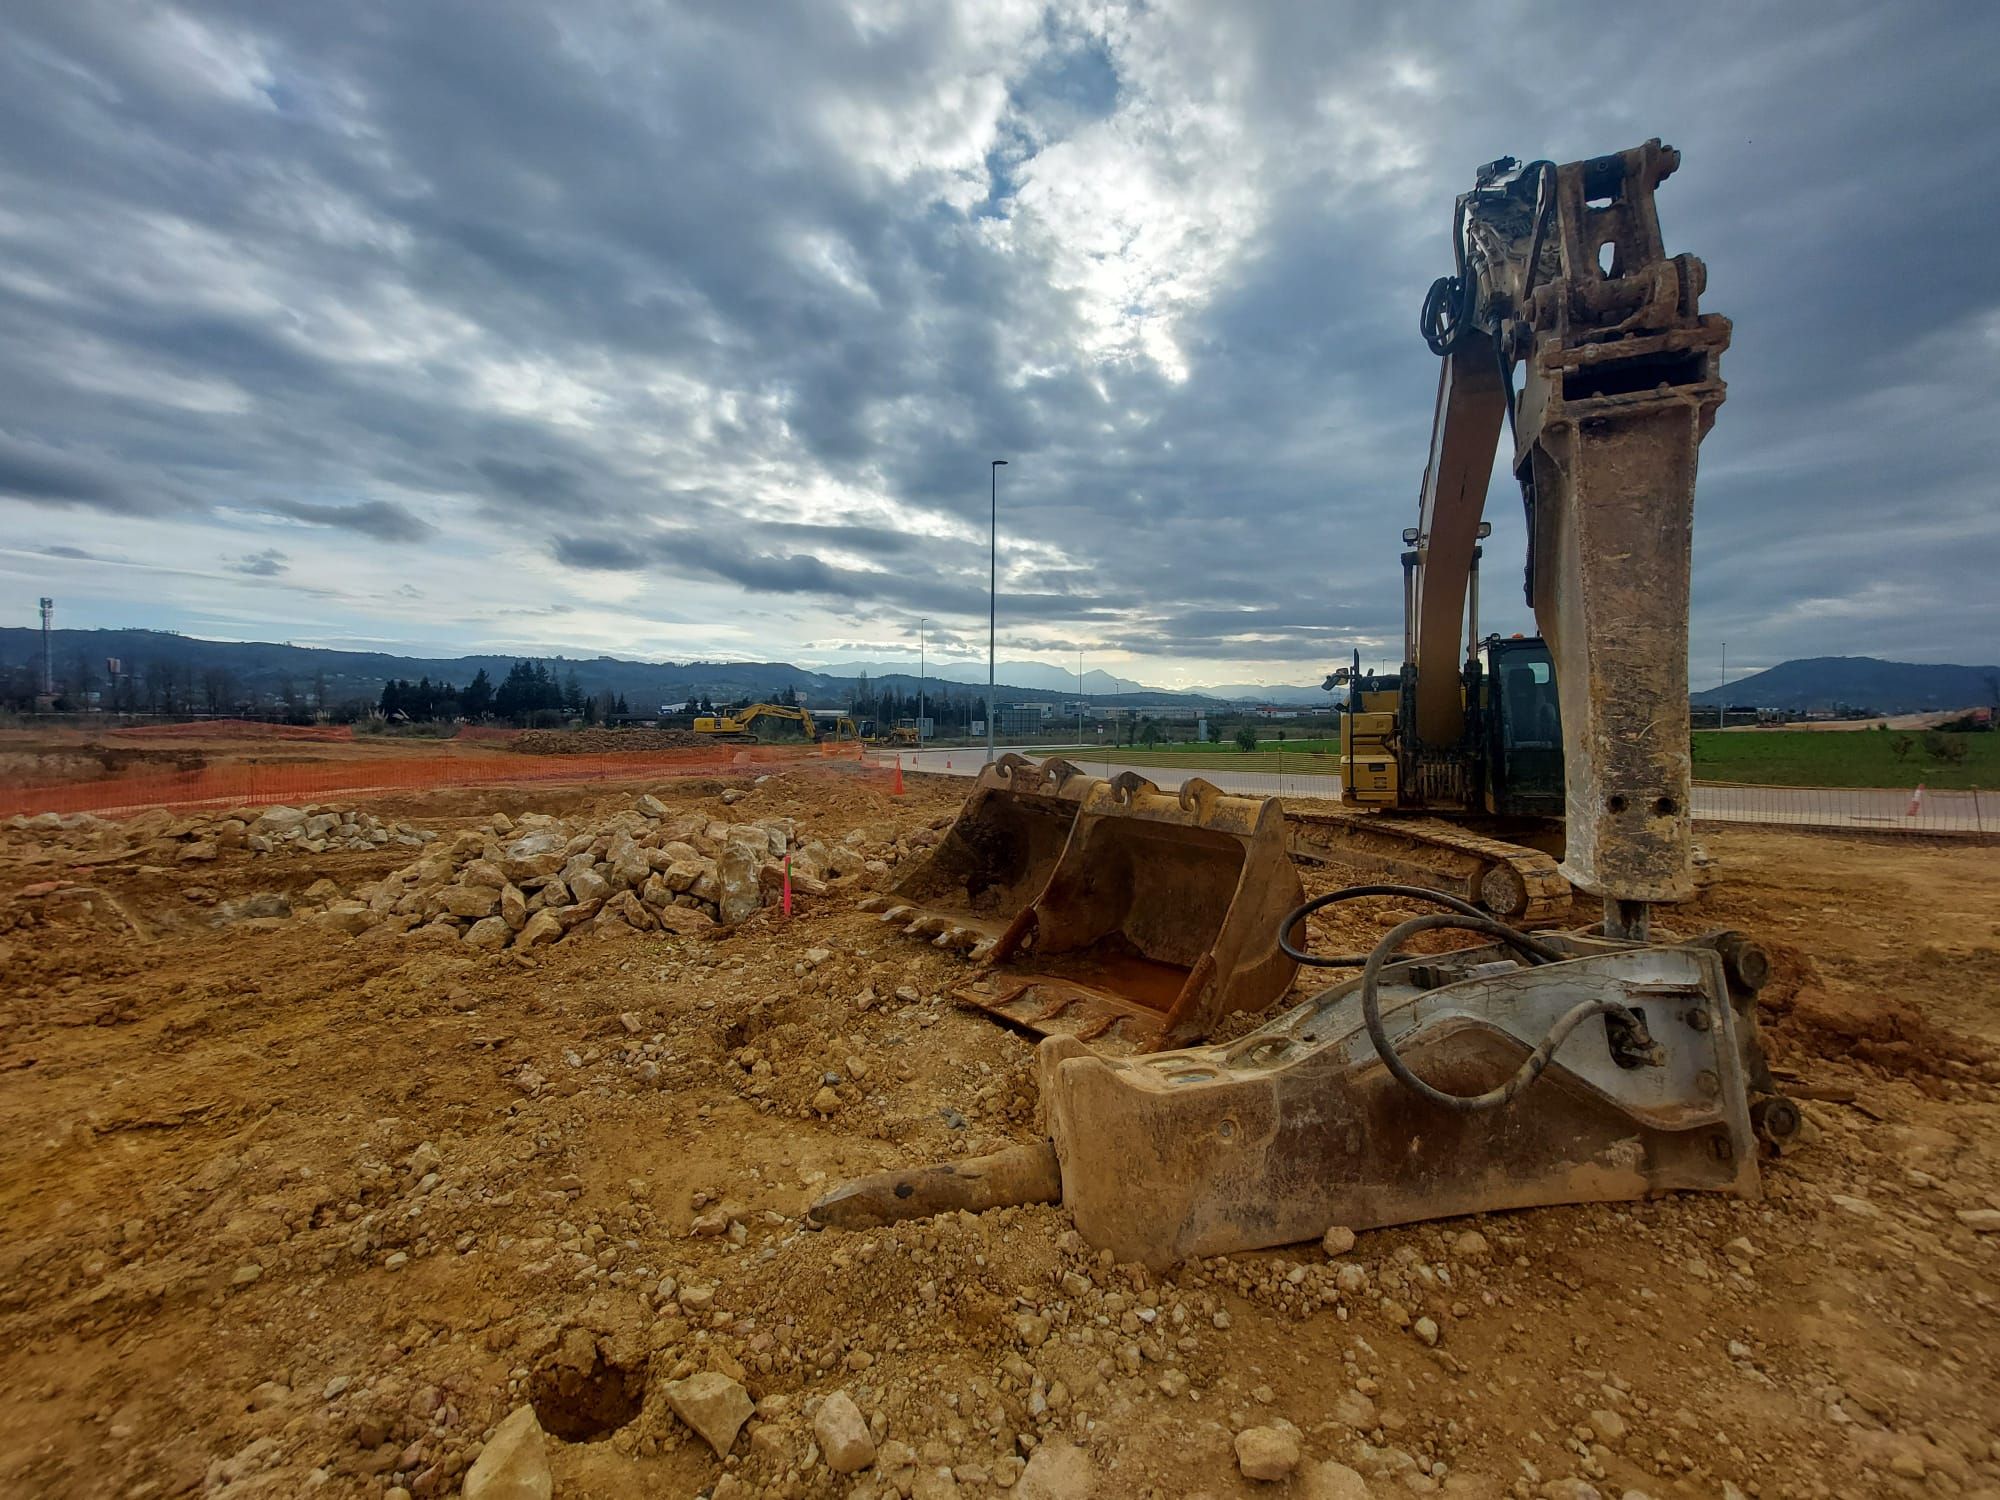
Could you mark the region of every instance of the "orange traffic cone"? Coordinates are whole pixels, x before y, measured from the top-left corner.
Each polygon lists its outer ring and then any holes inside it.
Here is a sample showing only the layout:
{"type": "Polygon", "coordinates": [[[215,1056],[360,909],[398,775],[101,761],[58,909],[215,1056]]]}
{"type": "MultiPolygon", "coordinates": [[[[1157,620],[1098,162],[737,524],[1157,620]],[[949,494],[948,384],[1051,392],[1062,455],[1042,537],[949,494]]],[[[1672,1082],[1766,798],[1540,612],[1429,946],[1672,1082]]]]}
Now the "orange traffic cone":
{"type": "Polygon", "coordinates": [[[895,760],[892,788],[892,795],[903,795],[905,790],[900,757],[899,753],[895,760]]]}
{"type": "Polygon", "coordinates": [[[1906,810],[1906,817],[1916,817],[1920,815],[1924,789],[1924,784],[1920,782],[1911,795],[1906,810]]]}

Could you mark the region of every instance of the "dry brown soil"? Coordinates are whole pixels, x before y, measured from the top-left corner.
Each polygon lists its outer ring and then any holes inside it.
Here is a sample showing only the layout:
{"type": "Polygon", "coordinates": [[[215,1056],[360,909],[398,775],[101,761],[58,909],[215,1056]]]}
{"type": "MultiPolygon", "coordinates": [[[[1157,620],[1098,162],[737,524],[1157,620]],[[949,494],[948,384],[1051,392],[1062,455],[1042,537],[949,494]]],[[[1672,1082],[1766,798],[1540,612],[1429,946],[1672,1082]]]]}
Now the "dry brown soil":
{"type": "MultiPolygon", "coordinates": [[[[1765,1168],[1763,1202],[1699,1197],[1521,1213],[1363,1234],[1345,1292],[1318,1244],[1184,1266],[1163,1277],[1100,1262],[1051,1207],[848,1235],[803,1229],[806,1204],[845,1175],[1030,1140],[1036,1107],[1029,1041],[944,998],[961,972],[948,956],[885,932],[849,886],[713,936],[582,930],[536,954],[481,954],[436,936],[338,935],[301,916],[214,924],[224,901],[332,880],[349,891],[408,860],[410,851],[223,856],[193,873],[104,841],[10,833],[0,851],[0,1494],[54,1496],[454,1494],[485,1433],[522,1400],[540,1398],[559,1496],[999,1494],[1035,1443],[1080,1444],[1095,1495],[1337,1494],[1241,1477],[1231,1438],[1247,1425],[1295,1425],[1308,1460],[1353,1464],[1376,1495],[1445,1494],[1846,1497],[1999,1492],[2000,1235],[1976,1233],[1958,1214],[1998,1206],[2000,863],[1993,850],[1727,829],[1707,837],[1721,873],[1685,926],[1737,925],[1783,945],[1766,1021],[1777,1059],[1809,1099],[1807,1144],[1765,1168]],[[660,1388],[700,1369],[742,1380],[760,1409],[725,1464],[677,1421],[660,1388]],[[838,1478],[812,1452],[809,1409],[836,1388],[849,1391],[884,1442],[876,1468],[838,1478]],[[1428,1348],[1385,1303],[1442,1329],[1428,1348]]],[[[805,775],[773,777],[723,814],[717,783],[462,790],[380,799],[369,810],[451,835],[502,812],[611,813],[642,790],[727,817],[794,816],[805,838],[862,829],[872,857],[954,810],[965,784],[912,776],[908,795],[805,775]]],[[[1320,935],[1329,947],[1379,933],[1397,914],[1385,902],[1320,935]]]]}

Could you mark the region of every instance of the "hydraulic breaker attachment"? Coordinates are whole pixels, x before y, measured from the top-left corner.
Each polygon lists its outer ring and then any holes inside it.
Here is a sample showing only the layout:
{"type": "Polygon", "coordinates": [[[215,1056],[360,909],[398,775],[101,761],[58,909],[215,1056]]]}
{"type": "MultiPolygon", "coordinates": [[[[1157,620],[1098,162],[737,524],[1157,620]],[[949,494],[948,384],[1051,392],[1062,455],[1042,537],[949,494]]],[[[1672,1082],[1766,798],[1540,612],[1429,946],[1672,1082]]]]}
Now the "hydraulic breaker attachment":
{"type": "Polygon", "coordinates": [[[1532,1206],[1635,1199],[1683,1189],[1758,1196],[1758,1154],[1782,1152],[1801,1128],[1797,1106],[1777,1092],[1756,1034],[1756,993],[1770,972],[1764,951],[1739,931],[1644,946],[1584,932],[1530,936],[1492,923],[1502,942],[1422,957],[1396,954],[1401,942],[1422,928],[1481,924],[1436,916],[1414,918],[1387,936],[1362,972],[1229,1044],[1116,1058],[1065,1035],[1046,1038],[1037,1055],[1045,1137],[964,1162],[878,1174],[832,1190],[809,1210],[816,1227],[861,1228],[953,1210],[1061,1200],[1088,1242],[1120,1259],[1162,1268],[1181,1260],[1316,1239],[1334,1224],[1359,1229],[1532,1206]]]}
{"type": "Polygon", "coordinates": [[[1043,1105],[1061,1165],[1063,1201],[1092,1245],[1149,1265],[1312,1239],[1334,1224],[1358,1229],[1535,1205],[1633,1199],[1685,1188],[1756,1197],[1759,1131],[1769,1110],[1752,1111],[1751,1090],[1765,1075],[1752,1021],[1733,1006],[1722,954],[1707,946],[1631,946],[1583,936],[1541,936],[1564,957],[1531,967],[1507,943],[1388,963],[1378,974],[1379,1014],[1397,1062],[1455,1103],[1421,1093],[1397,1076],[1369,1036],[1358,978],[1338,985],[1230,1044],[1114,1060],[1058,1037],[1044,1042],[1038,1056],[1043,1105]],[[1511,1078],[1515,1092],[1493,1107],[1466,1108],[1468,1098],[1501,1093],[1511,1078]],[[1591,1009],[1614,996],[1613,1014],[1591,1009]]]}
{"type": "Polygon", "coordinates": [[[1281,918],[1302,899],[1301,881],[1286,852],[1283,814],[1275,800],[1226,794],[1196,777],[1173,794],[1130,772],[1109,781],[1085,776],[1060,760],[1034,764],[1010,755],[983,771],[972,797],[933,854],[887,893],[862,904],[889,922],[988,965],[988,973],[956,990],[960,1000],[1038,1034],[1116,1041],[1140,1049],[1195,1042],[1233,1010],[1262,1011],[1286,992],[1297,969],[1275,940],[1281,918]]]}

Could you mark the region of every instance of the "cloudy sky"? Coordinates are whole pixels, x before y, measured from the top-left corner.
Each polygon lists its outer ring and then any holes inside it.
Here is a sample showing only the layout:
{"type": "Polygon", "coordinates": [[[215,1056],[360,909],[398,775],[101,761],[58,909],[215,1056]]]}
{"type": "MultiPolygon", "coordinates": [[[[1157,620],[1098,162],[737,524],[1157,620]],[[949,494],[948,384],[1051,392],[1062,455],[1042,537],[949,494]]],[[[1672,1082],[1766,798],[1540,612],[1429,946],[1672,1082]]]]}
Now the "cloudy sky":
{"type": "MultiPolygon", "coordinates": [[[[1423,288],[1448,267],[1451,199],[1495,155],[1573,159],[1665,137],[1686,159],[1659,198],[1669,246],[1707,259],[1707,307],[1735,320],[1729,398],[1703,451],[1695,562],[1695,679],[1812,653],[1987,662],[2000,654],[1992,436],[2000,387],[2000,294],[1975,245],[1991,242],[2000,169],[2000,7],[1835,4],[1647,8],[875,0],[718,3],[62,3],[0,13],[0,616],[24,625],[46,591],[65,625],[154,625],[214,636],[447,651],[484,648],[836,662],[906,655],[923,616],[946,647],[984,655],[988,458],[1000,457],[1002,655],[1086,662],[1148,683],[1310,682],[1351,650],[1387,657],[1400,634],[1397,534],[1413,518],[1437,371],[1414,326],[1423,288]]],[[[1490,499],[1492,624],[1519,629],[1520,502],[1504,472],[1490,499]]]]}

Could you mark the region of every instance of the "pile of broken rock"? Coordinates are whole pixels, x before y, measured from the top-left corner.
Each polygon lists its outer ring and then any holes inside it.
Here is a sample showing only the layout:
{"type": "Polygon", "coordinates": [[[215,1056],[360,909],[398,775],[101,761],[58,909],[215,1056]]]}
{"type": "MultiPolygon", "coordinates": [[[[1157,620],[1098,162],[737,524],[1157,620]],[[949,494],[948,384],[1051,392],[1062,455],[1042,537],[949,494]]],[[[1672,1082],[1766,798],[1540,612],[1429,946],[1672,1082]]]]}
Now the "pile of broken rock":
{"type": "Polygon", "coordinates": [[[394,845],[421,847],[437,838],[437,833],[400,822],[385,822],[360,809],[310,804],[300,807],[277,805],[265,809],[245,808],[223,813],[181,813],[157,807],[130,819],[112,820],[89,813],[16,815],[2,824],[8,831],[34,835],[40,843],[95,850],[125,847],[144,849],[154,857],[189,864],[210,862],[227,850],[266,855],[291,850],[311,854],[372,849],[394,845]]]}
{"type": "Polygon", "coordinates": [[[704,812],[676,812],[648,793],[629,808],[585,827],[546,814],[495,815],[484,829],[469,830],[322,912],[319,921],[352,935],[383,925],[404,932],[446,932],[477,948],[526,950],[552,943],[585,924],[690,932],[739,923],[780,899],[787,875],[797,895],[824,895],[830,885],[886,872],[887,866],[862,855],[858,833],[833,846],[814,838],[799,844],[794,819],[781,817],[738,823],[719,821],[704,812]]]}

